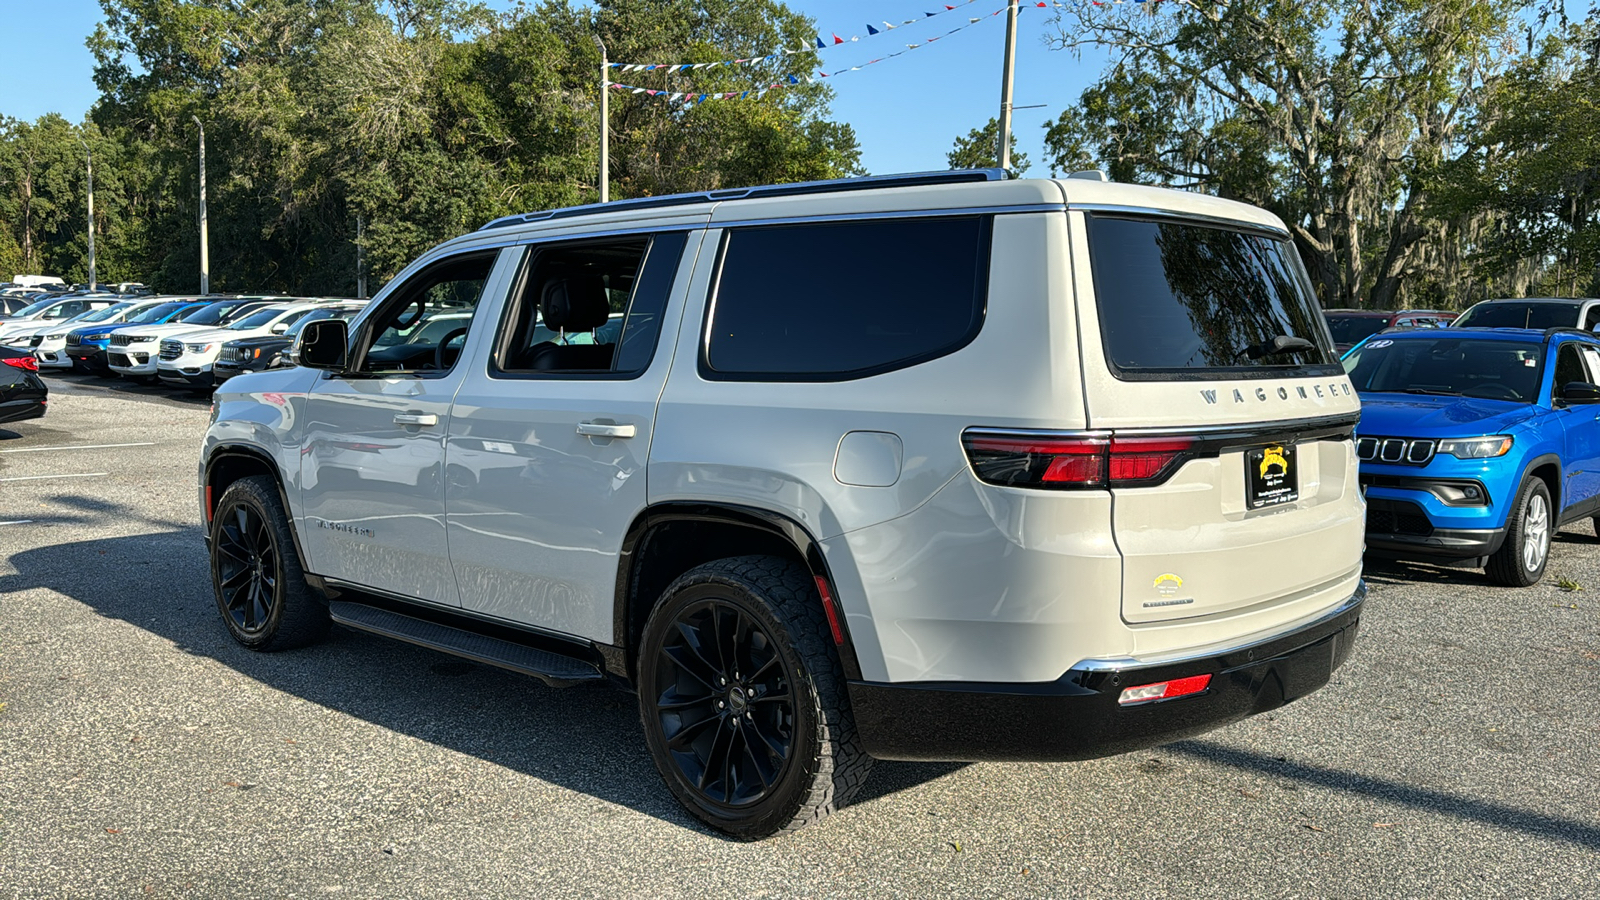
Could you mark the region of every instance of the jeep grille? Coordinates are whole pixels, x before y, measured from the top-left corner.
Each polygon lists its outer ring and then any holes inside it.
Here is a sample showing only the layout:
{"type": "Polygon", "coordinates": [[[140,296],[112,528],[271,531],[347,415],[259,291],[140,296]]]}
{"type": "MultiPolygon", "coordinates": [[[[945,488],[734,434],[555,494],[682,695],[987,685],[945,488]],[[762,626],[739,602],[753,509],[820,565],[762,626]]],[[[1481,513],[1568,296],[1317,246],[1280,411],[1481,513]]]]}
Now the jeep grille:
{"type": "Polygon", "coordinates": [[[1360,437],[1356,443],[1356,453],[1359,460],[1363,461],[1402,465],[1426,465],[1433,457],[1438,442],[1430,439],[1412,439],[1385,437],[1360,437]]]}

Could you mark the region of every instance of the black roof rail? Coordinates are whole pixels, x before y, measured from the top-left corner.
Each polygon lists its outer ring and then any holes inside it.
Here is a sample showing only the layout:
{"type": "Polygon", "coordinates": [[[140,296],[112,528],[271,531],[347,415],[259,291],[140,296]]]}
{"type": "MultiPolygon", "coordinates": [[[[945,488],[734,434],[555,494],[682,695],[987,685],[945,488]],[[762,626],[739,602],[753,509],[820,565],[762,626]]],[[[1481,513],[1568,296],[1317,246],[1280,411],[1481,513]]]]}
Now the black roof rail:
{"type": "Polygon", "coordinates": [[[500,217],[478,229],[484,231],[521,224],[609,212],[649,209],[737,199],[778,197],[899,187],[998,181],[1008,178],[1006,171],[998,168],[964,169],[836,179],[637,198],[500,217]]]}
{"type": "Polygon", "coordinates": [[[1575,327],[1565,326],[1546,328],[1544,331],[1544,341],[1547,342],[1552,338],[1561,335],[1578,335],[1590,338],[1600,338],[1600,334],[1590,331],[1575,327]]]}

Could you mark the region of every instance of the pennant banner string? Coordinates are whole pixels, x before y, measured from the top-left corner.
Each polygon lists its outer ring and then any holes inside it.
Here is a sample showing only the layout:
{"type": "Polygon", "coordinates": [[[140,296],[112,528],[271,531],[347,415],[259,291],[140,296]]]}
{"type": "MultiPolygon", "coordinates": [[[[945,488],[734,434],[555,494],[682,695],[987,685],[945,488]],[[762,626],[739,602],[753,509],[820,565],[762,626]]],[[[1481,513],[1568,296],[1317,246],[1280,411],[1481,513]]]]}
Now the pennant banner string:
{"type": "MultiPolygon", "coordinates": [[[[696,104],[710,100],[755,100],[772,91],[833,77],[854,71],[901,56],[968,29],[1006,11],[1003,7],[990,15],[970,18],[967,23],[916,44],[908,44],[905,49],[872,59],[862,64],[839,69],[833,72],[819,72],[815,75],[802,76],[791,74],[778,81],[757,88],[739,91],[703,92],[663,90],[607,81],[606,88],[676,102],[696,104]]],[[[1034,7],[1044,7],[1049,4],[1039,2],[1034,7]]]]}
{"type": "MultiPolygon", "coordinates": [[[[695,63],[636,63],[610,62],[607,67],[626,73],[649,71],[686,72],[721,67],[762,64],[799,54],[817,54],[834,46],[857,42],[956,11],[979,0],[967,0],[959,5],[941,4],[943,8],[933,12],[924,12],[923,17],[904,20],[898,23],[883,21],[881,28],[870,23],[866,25],[867,34],[844,38],[830,31],[831,41],[819,35],[813,43],[801,48],[777,50],[769,54],[754,57],[695,63]]],[[[1056,0],[1031,0],[1019,6],[1019,12],[1031,8],[1067,8],[1070,4],[1056,0]]],[[[1143,4],[1160,2],[1160,0],[1079,0],[1096,6],[1119,5],[1128,2],[1143,4]]],[[[988,15],[1001,15],[1007,10],[1003,8],[988,15]]],[[[975,24],[980,18],[970,18],[968,25],[975,24]]],[[[908,45],[909,50],[918,45],[908,45]]]]}

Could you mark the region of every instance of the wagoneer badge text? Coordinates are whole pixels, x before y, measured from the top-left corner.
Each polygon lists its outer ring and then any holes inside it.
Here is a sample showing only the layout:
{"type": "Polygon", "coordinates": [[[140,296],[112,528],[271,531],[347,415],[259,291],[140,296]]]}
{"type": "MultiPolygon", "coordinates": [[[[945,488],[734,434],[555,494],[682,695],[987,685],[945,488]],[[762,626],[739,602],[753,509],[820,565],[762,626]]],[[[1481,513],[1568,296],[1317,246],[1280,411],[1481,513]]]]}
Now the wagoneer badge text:
{"type": "MultiPolygon", "coordinates": [[[[1348,396],[1352,393],[1349,384],[1329,383],[1324,392],[1324,385],[1312,385],[1309,390],[1306,386],[1298,386],[1294,389],[1300,399],[1309,399],[1313,394],[1316,398],[1348,396]]],[[[1273,392],[1263,387],[1257,387],[1252,391],[1255,400],[1264,402],[1269,400],[1274,392],[1279,400],[1288,400],[1290,396],[1290,388],[1279,386],[1273,392]]],[[[1201,390],[1200,394],[1210,406],[1218,403],[1218,390],[1201,390]]],[[[1246,393],[1234,388],[1231,392],[1234,403],[1247,403],[1246,393]]]]}
{"type": "Polygon", "coordinates": [[[342,523],[323,520],[317,520],[317,527],[369,538],[375,537],[373,530],[342,523]]]}

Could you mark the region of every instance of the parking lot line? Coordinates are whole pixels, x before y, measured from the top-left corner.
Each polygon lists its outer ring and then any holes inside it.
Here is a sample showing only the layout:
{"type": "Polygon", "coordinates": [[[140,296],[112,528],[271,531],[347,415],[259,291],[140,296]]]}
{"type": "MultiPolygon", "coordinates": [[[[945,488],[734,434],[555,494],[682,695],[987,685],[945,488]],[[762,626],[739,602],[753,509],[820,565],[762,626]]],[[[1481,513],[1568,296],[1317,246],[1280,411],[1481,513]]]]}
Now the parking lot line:
{"type": "Polygon", "coordinates": [[[31,480],[58,479],[73,478],[99,477],[108,475],[110,473],[104,472],[98,473],[84,473],[30,476],[24,476],[4,478],[0,478],[0,482],[13,482],[31,480]]]}
{"type": "Polygon", "coordinates": [[[23,448],[0,450],[0,453],[17,453],[55,451],[101,449],[146,446],[154,446],[156,442],[135,442],[131,443],[106,444],[102,445],[72,445],[52,447],[23,448]]]}
{"type": "Polygon", "coordinates": [[[0,526],[12,525],[29,524],[34,520],[13,520],[11,521],[0,521],[0,526]]]}

